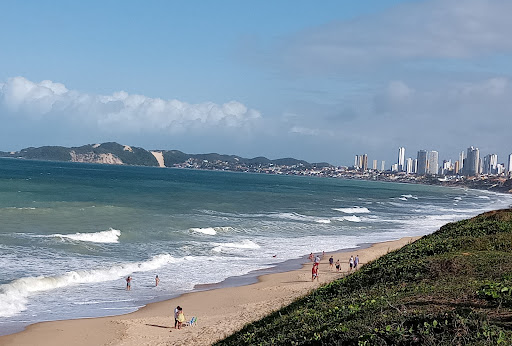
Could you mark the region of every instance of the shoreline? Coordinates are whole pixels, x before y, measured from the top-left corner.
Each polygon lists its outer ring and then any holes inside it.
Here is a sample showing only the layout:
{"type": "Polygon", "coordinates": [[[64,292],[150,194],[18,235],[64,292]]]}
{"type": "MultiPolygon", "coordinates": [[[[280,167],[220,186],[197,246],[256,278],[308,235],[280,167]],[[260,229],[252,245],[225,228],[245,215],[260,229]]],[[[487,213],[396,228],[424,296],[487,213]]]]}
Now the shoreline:
{"type": "Polygon", "coordinates": [[[421,237],[405,237],[401,239],[370,244],[362,243],[355,248],[344,249],[334,252],[326,253],[321,262],[319,280],[311,283],[310,261],[304,257],[285,261],[271,268],[257,270],[239,277],[230,277],[216,284],[198,285],[192,291],[167,300],[152,302],[134,312],[121,315],[57,321],[41,322],[29,325],[22,331],[0,337],[0,345],[66,345],[71,343],[77,345],[143,345],[192,343],[203,345],[208,345],[234,332],[247,323],[254,321],[306,294],[321,285],[342,277],[348,273],[348,263],[349,252],[360,255],[362,265],[421,237]],[[172,311],[176,305],[182,306],[188,320],[193,316],[198,317],[197,328],[186,327],[181,330],[174,330],[172,311]],[[330,256],[341,261],[342,269],[339,273],[329,268],[328,261],[330,256]]]}

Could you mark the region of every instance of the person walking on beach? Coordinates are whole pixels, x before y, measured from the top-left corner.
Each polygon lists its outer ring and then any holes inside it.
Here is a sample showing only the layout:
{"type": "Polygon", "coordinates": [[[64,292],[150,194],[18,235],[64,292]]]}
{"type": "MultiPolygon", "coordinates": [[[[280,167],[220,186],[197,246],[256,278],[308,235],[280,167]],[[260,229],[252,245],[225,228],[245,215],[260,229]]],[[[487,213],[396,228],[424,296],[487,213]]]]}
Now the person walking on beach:
{"type": "Polygon", "coordinates": [[[160,276],[156,275],[155,280],[155,287],[158,286],[158,285],[160,281],[159,277],[160,276]]]}
{"type": "Polygon", "coordinates": [[[354,266],[354,259],[352,255],[349,260],[349,264],[350,270],[351,272],[354,266]]]}
{"type": "Polygon", "coordinates": [[[357,254],[354,260],[354,270],[356,270],[359,263],[359,258],[357,254]]]}
{"type": "Polygon", "coordinates": [[[131,276],[128,276],[126,279],[126,290],[131,290],[131,283],[132,279],[131,276]]]}
{"type": "Polygon", "coordinates": [[[180,310],[181,310],[183,309],[179,306],[177,306],[174,310],[175,327],[175,329],[177,328],[178,324],[178,314],[180,310]]]}
{"type": "Polygon", "coordinates": [[[320,263],[321,259],[321,258],[318,254],[315,258],[314,262],[318,265],[320,263]]]}
{"type": "Polygon", "coordinates": [[[336,266],[335,264],[336,268],[336,271],[339,272],[340,268],[340,263],[339,258],[336,262],[336,266]]]}
{"type": "Polygon", "coordinates": [[[313,282],[316,278],[318,282],[318,264],[316,263],[313,264],[312,273],[312,280],[313,282]]]}
{"type": "Polygon", "coordinates": [[[331,271],[333,269],[333,265],[334,259],[333,261],[333,257],[332,255],[329,259],[329,263],[331,271]]]}

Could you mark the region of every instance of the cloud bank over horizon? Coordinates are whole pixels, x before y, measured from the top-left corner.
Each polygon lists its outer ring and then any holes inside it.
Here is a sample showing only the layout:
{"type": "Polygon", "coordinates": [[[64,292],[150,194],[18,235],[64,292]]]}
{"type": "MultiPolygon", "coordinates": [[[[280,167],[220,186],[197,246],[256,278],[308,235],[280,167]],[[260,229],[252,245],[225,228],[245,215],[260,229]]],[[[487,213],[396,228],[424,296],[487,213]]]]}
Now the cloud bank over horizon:
{"type": "Polygon", "coordinates": [[[249,109],[242,103],[235,101],[231,101],[220,105],[210,102],[198,104],[191,104],[177,100],[165,100],[134,94],[129,94],[123,91],[116,92],[111,95],[93,95],[69,89],[63,84],[47,80],[37,83],[20,76],[9,79],[0,86],[0,97],[1,103],[9,112],[11,116],[26,117],[32,120],[59,117],[64,121],[73,119],[83,121],[98,130],[110,132],[114,129],[119,132],[161,132],[172,133],[181,132],[196,128],[217,126],[227,128],[244,128],[260,118],[261,114],[257,110],[249,109]]]}

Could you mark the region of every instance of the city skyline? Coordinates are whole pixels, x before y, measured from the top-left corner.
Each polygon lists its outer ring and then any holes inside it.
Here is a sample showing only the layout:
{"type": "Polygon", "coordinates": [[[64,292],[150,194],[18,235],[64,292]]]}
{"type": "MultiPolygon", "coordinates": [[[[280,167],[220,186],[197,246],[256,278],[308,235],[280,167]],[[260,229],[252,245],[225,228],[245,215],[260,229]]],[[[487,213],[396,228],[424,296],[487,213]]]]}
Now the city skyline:
{"type": "MultiPolygon", "coordinates": [[[[492,153],[482,154],[478,147],[470,146],[465,150],[461,151],[456,159],[450,158],[445,158],[441,161],[438,151],[421,149],[417,151],[416,157],[412,157],[407,154],[406,147],[401,146],[397,148],[398,153],[396,161],[392,163],[387,168],[384,165],[385,160],[382,160],[380,171],[405,172],[408,174],[427,175],[444,175],[448,170],[455,174],[473,176],[481,174],[496,175],[512,171],[512,148],[510,154],[506,155],[506,159],[500,162],[498,154],[492,153]]],[[[376,164],[380,160],[373,158],[369,158],[368,154],[355,155],[355,162],[352,167],[358,170],[367,170],[359,163],[363,160],[373,160],[373,170],[375,170],[376,164]]]]}
{"type": "Polygon", "coordinates": [[[227,0],[208,3],[197,1],[108,2],[93,0],[86,3],[57,0],[50,4],[28,0],[21,2],[0,2],[1,30],[9,35],[0,36],[0,151],[11,151],[46,145],[73,146],[111,141],[139,147],[198,153],[215,152],[250,157],[264,156],[271,158],[293,157],[312,162],[328,162],[335,165],[350,165],[354,154],[363,148],[369,157],[392,163],[397,159],[395,148],[439,150],[440,158],[456,158],[461,149],[476,144],[483,153],[496,153],[502,162],[510,150],[502,147],[503,138],[508,138],[509,106],[512,95],[512,45],[510,41],[512,2],[468,0],[386,0],[358,2],[327,1],[320,3],[283,1],[250,3],[227,0]]]}

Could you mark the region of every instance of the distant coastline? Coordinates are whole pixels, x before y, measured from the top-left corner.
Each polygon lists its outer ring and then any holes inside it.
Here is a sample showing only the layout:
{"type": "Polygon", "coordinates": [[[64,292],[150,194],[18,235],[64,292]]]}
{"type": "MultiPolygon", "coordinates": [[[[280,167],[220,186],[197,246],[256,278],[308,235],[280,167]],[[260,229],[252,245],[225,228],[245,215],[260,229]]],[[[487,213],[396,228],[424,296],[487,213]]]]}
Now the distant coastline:
{"type": "Polygon", "coordinates": [[[497,176],[483,175],[474,177],[456,176],[419,176],[407,174],[403,172],[379,171],[368,171],[364,172],[346,167],[337,167],[325,162],[313,163],[293,158],[284,158],[272,160],[265,157],[245,158],[234,155],[226,155],[214,153],[202,154],[189,154],[176,150],[148,150],[138,147],[123,145],[113,142],[98,144],[91,144],[70,148],[59,146],[30,147],[14,152],[0,152],[0,157],[22,159],[122,165],[193,169],[259,173],[270,174],[308,176],[394,182],[445,186],[485,190],[503,193],[512,193],[512,179],[505,176],[497,176]]]}

